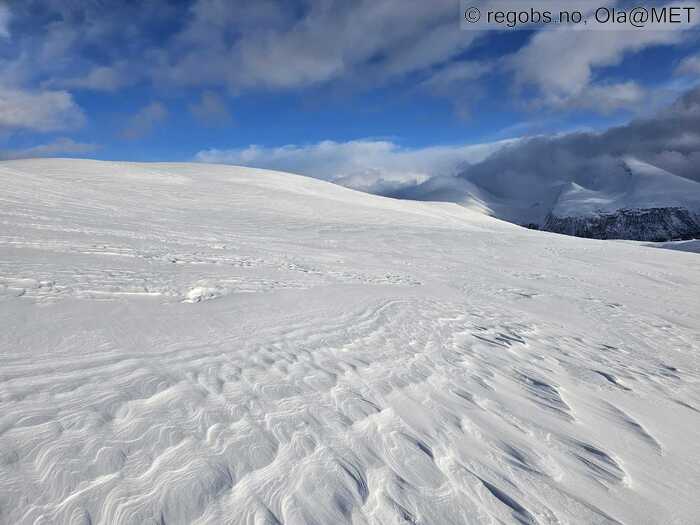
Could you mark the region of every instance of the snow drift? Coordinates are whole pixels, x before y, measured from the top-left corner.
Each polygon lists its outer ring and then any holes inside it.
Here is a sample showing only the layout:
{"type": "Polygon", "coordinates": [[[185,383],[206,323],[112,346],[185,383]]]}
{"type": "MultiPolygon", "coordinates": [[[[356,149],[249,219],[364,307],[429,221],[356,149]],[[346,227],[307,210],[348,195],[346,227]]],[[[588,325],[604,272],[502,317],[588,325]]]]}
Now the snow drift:
{"type": "Polygon", "coordinates": [[[697,519],[700,482],[700,258],[692,252],[653,249],[637,243],[587,240],[524,229],[455,204],[402,201],[365,194],[312,179],[261,170],[210,165],[113,163],[69,160],[0,162],[0,523],[289,523],[690,523],[697,519]]]}

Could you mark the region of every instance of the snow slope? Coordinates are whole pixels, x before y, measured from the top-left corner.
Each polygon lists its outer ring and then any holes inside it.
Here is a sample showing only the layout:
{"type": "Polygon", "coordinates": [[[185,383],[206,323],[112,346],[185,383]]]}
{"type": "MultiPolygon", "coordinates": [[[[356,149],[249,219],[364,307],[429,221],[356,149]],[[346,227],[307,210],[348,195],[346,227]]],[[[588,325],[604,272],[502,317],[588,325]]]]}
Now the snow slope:
{"type": "Polygon", "coordinates": [[[317,180],[260,170],[197,164],[138,164],[67,160],[0,162],[0,523],[140,524],[145,523],[428,523],[694,523],[700,510],[700,258],[697,254],[655,249],[635,243],[587,240],[523,229],[454,204],[400,201],[360,193],[317,180]]]}
{"type": "Polygon", "coordinates": [[[421,184],[392,193],[396,197],[429,201],[456,202],[469,209],[479,210],[492,216],[521,225],[535,226],[541,229],[585,237],[647,240],[685,238],[700,234],[700,183],[681,177],[632,157],[626,157],[577,171],[557,170],[556,164],[540,171],[518,171],[516,158],[513,168],[506,169],[499,165],[483,169],[467,170],[455,177],[436,177],[421,184]],[[627,212],[643,217],[630,220],[624,219],[627,212]]]}
{"type": "Polygon", "coordinates": [[[666,249],[676,250],[695,253],[700,253],[700,240],[689,240],[687,241],[679,241],[662,243],[658,243],[650,244],[650,246],[666,249]]]}
{"type": "Polygon", "coordinates": [[[599,191],[584,188],[575,182],[571,182],[563,188],[550,213],[560,217],[578,216],[580,217],[593,216],[599,213],[608,213],[623,209],[640,209],[674,207],[679,207],[694,211],[700,212],[700,183],[677,176],[654,166],[632,158],[624,159],[627,176],[608,181],[599,191]]]}

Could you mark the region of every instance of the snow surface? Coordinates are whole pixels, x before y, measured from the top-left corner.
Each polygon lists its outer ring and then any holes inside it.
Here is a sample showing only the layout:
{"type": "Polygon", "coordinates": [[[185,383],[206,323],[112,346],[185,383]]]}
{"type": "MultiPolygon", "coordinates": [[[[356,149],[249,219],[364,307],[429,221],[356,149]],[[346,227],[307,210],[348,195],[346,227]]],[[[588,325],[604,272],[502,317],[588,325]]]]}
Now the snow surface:
{"type": "Polygon", "coordinates": [[[569,183],[561,192],[551,212],[556,217],[592,216],[602,213],[614,212],[620,209],[641,209],[671,207],[681,207],[691,211],[700,211],[700,183],[674,175],[662,169],[632,158],[627,158],[624,162],[627,169],[627,176],[615,181],[608,181],[608,187],[599,191],[584,188],[574,182],[569,183]]]}
{"type": "Polygon", "coordinates": [[[697,523],[700,507],[700,259],[695,253],[654,249],[637,243],[588,240],[523,229],[454,204],[400,201],[364,194],[313,179],[253,169],[196,164],[140,164],[66,160],[0,162],[0,523],[169,523],[425,523],[697,523]]]}
{"type": "Polygon", "coordinates": [[[700,253],[700,240],[696,239],[695,240],[677,241],[668,242],[647,244],[649,246],[666,249],[676,250],[689,252],[696,253],[700,253]]]}
{"type": "Polygon", "coordinates": [[[619,160],[615,170],[596,169],[579,173],[538,172],[505,171],[495,174],[491,172],[473,174],[468,171],[457,177],[435,177],[418,186],[395,192],[395,196],[420,200],[455,202],[475,211],[480,210],[493,216],[519,225],[536,224],[543,226],[550,215],[560,218],[575,217],[593,217],[603,214],[610,214],[622,209],[682,208],[700,216],[700,183],[681,177],[632,157],[619,160]]]}

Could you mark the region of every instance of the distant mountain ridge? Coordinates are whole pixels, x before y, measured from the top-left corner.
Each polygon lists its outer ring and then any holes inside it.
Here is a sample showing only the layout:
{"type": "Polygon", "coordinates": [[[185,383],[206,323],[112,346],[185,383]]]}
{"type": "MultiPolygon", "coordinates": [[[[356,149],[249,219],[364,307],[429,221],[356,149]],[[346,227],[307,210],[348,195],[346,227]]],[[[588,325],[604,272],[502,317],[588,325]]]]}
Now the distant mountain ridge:
{"type": "Polygon", "coordinates": [[[591,170],[555,181],[550,174],[509,172],[494,174],[467,171],[456,177],[440,177],[393,195],[397,197],[424,200],[452,201],[501,219],[531,228],[581,237],[603,239],[624,239],[648,241],[665,241],[700,237],[700,183],[674,174],[638,159],[627,157],[614,164],[612,169],[591,170]]]}
{"type": "Polygon", "coordinates": [[[674,175],[664,170],[634,159],[626,159],[623,163],[627,178],[619,192],[591,191],[572,182],[560,195],[551,211],[539,226],[543,230],[581,237],[604,239],[628,239],[648,241],[661,241],[700,238],[700,184],[674,175]]]}
{"type": "Polygon", "coordinates": [[[540,229],[552,232],[587,238],[608,239],[629,239],[658,242],[672,240],[685,240],[700,238],[700,215],[679,207],[668,207],[664,208],[628,209],[620,209],[612,213],[602,213],[592,216],[574,216],[560,217],[550,214],[540,229]]]}

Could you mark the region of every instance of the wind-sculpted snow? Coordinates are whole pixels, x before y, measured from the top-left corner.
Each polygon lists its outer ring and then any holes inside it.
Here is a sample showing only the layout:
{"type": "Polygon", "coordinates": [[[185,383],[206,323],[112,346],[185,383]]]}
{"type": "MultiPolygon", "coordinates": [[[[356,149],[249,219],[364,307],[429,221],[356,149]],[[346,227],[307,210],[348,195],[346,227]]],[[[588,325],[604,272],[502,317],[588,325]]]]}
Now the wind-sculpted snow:
{"type": "Polygon", "coordinates": [[[0,523],[140,524],[535,523],[694,523],[700,511],[700,257],[694,253],[656,249],[634,243],[579,239],[523,229],[453,205],[390,200],[287,174],[205,165],[147,165],[47,160],[0,163],[0,523]]]}

